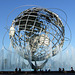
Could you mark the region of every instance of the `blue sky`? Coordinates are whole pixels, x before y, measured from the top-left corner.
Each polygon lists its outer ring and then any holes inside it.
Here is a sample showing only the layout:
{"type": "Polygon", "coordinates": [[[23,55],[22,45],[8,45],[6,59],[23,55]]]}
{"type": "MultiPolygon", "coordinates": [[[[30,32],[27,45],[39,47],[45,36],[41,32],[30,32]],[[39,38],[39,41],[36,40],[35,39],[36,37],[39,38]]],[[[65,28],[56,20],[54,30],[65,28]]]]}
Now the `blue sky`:
{"type": "MultiPolygon", "coordinates": [[[[17,7],[24,5],[36,5],[40,6],[44,8],[57,8],[61,9],[65,11],[67,15],[67,22],[71,30],[72,34],[71,46],[72,45],[75,49],[75,37],[74,39],[75,35],[75,24],[74,26],[75,22],[74,24],[75,20],[75,0],[0,0],[0,50],[2,47],[2,39],[6,31],[4,27],[6,27],[6,23],[7,17],[10,12],[17,7]]],[[[5,38],[6,44],[8,44],[8,40],[6,39],[5,38]]],[[[12,13],[10,19],[10,21],[12,17],[14,20],[12,13]]],[[[16,14],[15,18],[17,16],[16,14]]]]}

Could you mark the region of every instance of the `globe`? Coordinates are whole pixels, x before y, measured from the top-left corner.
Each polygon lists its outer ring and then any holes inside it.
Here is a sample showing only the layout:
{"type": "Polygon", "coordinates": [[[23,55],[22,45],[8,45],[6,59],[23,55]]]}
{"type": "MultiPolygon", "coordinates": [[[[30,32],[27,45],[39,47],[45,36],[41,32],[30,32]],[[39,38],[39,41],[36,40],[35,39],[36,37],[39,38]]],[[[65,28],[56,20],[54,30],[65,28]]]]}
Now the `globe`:
{"type": "Polygon", "coordinates": [[[61,47],[63,47],[64,41],[64,34],[65,36],[64,32],[65,32],[63,23],[62,22],[58,15],[45,8],[40,8],[34,7],[36,8],[31,8],[26,10],[22,12],[12,21],[12,26],[11,24],[9,35],[12,45],[15,50],[17,50],[18,54],[19,54],[25,59],[29,60],[30,56],[32,59],[32,61],[42,61],[47,59],[51,57],[57,55],[55,54],[59,53],[59,50],[56,48],[61,47]]]}

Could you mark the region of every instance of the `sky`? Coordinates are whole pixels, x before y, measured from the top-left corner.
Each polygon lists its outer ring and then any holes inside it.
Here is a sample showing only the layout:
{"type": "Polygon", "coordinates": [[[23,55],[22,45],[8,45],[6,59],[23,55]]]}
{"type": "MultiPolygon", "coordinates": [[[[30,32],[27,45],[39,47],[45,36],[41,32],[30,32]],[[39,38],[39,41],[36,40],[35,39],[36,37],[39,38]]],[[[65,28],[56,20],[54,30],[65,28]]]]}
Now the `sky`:
{"type": "MultiPolygon", "coordinates": [[[[67,22],[70,28],[72,35],[71,43],[70,43],[75,49],[75,37],[74,39],[75,35],[75,24],[74,26],[75,22],[74,24],[75,20],[75,0],[0,0],[0,49],[1,49],[3,45],[2,44],[2,40],[6,31],[5,27],[6,29],[6,26],[10,26],[12,24],[8,22],[8,25],[6,24],[7,20],[7,18],[10,12],[17,7],[25,5],[35,5],[45,8],[58,8],[63,10],[63,12],[64,10],[67,15],[67,22]]],[[[14,18],[13,16],[15,15],[11,14],[10,13],[9,20],[9,21],[13,19],[11,18],[15,19],[14,18]]],[[[5,41],[7,45],[8,43],[8,41],[6,37],[5,41]]],[[[15,9],[15,13],[13,12],[15,14],[17,14],[16,16],[15,17],[19,14],[16,13],[19,13],[17,12],[16,11],[15,9]]],[[[20,10],[19,11],[20,13],[20,10]]]]}
{"type": "MultiPolygon", "coordinates": [[[[67,49],[67,50],[71,50],[72,48],[73,52],[70,51],[73,56],[72,55],[73,59],[72,58],[73,62],[72,62],[70,58],[69,61],[66,62],[70,62],[71,61],[74,67],[75,65],[75,58],[74,60],[75,56],[75,53],[74,55],[75,49],[75,24],[74,26],[75,22],[75,0],[0,0],[0,49],[2,49],[3,45],[2,43],[3,41],[2,42],[4,35],[5,35],[7,26],[9,26],[7,27],[11,26],[11,23],[14,18],[23,10],[24,10],[24,8],[26,9],[28,7],[25,7],[21,8],[14,11],[10,14],[11,11],[16,8],[24,5],[36,5],[40,7],[47,8],[57,8],[63,10],[67,15],[67,24],[69,25],[72,35],[72,37],[70,45],[67,49]],[[8,22],[7,20],[8,17],[8,22]],[[9,18],[8,16],[9,14],[9,18]]],[[[8,47],[5,48],[8,48],[9,42],[9,35],[6,35],[5,39],[4,39],[4,45],[8,47]]],[[[63,60],[63,63],[65,60],[65,63],[67,59],[68,61],[68,56],[63,60]]],[[[62,14],[60,13],[61,16],[66,19],[64,15],[65,14],[62,14]]],[[[67,33],[67,36],[69,34],[69,30],[66,29],[67,33]]],[[[67,53],[66,52],[64,56],[66,56],[67,53]]],[[[56,64],[55,62],[56,66],[58,63],[56,64]]],[[[61,55],[58,57],[59,58],[61,55]]],[[[64,52],[63,53],[64,55],[64,52]]]]}

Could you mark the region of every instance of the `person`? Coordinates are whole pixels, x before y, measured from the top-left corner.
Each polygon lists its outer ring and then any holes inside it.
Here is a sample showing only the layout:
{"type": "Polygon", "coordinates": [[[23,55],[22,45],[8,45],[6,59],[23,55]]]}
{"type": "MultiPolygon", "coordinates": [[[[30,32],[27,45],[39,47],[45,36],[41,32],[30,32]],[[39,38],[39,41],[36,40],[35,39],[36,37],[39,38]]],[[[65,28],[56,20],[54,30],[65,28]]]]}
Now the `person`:
{"type": "Polygon", "coordinates": [[[17,73],[17,68],[15,70],[17,73]]]}
{"type": "Polygon", "coordinates": [[[42,71],[40,68],[40,73],[42,71]]]}
{"type": "Polygon", "coordinates": [[[59,68],[59,71],[61,71],[61,68],[59,68]]]}
{"type": "Polygon", "coordinates": [[[21,68],[19,68],[19,72],[21,72],[21,68]]]}
{"type": "Polygon", "coordinates": [[[64,71],[64,68],[61,70],[64,71]]]}
{"type": "Polygon", "coordinates": [[[45,72],[47,72],[47,69],[45,69],[45,72]]]}
{"type": "Polygon", "coordinates": [[[50,69],[47,71],[50,72],[50,69]]]}
{"type": "Polygon", "coordinates": [[[71,72],[74,72],[73,67],[71,67],[71,72]]]}

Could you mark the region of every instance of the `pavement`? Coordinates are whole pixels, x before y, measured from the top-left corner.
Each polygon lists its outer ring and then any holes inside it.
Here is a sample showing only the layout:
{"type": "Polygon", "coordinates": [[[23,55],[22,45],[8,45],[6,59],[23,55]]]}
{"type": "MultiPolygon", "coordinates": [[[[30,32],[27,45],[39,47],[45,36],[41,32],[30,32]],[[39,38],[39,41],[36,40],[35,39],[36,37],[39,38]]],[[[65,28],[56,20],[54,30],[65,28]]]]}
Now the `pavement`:
{"type": "Polygon", "coordinates": [[[0,71],[0,75],[65,75],[63,74],[68,75],[75,75],[75,71],[37,71],[39,72],[35,71],[0,71]]]}

